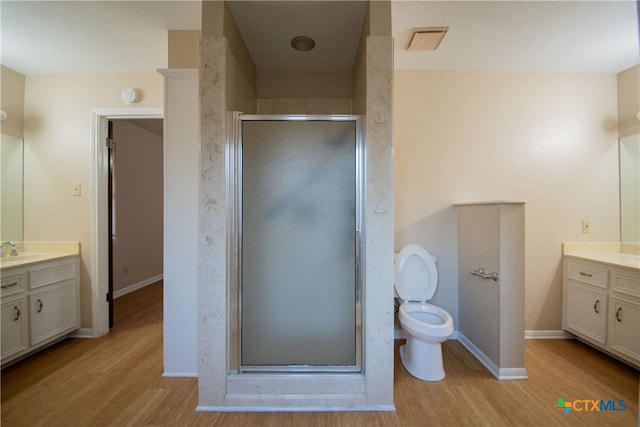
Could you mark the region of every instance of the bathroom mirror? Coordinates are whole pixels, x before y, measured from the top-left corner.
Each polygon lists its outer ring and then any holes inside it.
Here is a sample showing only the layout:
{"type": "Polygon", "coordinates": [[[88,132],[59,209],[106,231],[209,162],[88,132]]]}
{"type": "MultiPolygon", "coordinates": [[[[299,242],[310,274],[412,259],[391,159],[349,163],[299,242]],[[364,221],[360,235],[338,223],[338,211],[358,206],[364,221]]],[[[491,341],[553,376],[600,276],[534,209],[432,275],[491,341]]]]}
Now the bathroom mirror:
{"type": "Polygon", "coordinates": [[[3,242],[8,240],[19,241],[23,241],[23,139],[18,137],[1,134],[0,149],[0,238],[3,242]]]}
{"type": "Polygon", "coordinates": [[[640,134],[636,134],[620,138],[619,143],[619,161],[620,183],[620,233],[622,242],[640,242],[640,226],[639,222],[640,214],[640,134]]]}

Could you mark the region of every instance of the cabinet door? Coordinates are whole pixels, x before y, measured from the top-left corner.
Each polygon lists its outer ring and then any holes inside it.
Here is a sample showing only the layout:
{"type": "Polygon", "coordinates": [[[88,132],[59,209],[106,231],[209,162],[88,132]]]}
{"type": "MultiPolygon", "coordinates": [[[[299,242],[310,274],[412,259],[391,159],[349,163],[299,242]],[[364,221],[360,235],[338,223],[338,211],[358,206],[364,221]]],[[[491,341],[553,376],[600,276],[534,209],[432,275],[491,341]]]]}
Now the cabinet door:
{"type": "Polygon", "coordinates": [[[633,359],[637,362],[640,362],[640,332],[639,328],[640,322],[640,304],[622,299],[615,296],[611,296],[610,317],[611,315],[610,337],[609,341],[611,350],[633,359]]]}
{"type": "Polygon", "coordinates": [[[31,345],[36,345],[76,329],[78,323],[76,305],[76,290],[74,280],[68,280],[32,293],[29,298],[30,316],[31,345]]]}
{"type": "Polygon", "coordinates": [[[607,308],[607,294],[599,290],[584,286],[570,280],[568,283],[567,318],[567,329],[570,331],[595,341],[602,344],[606,344],[607,308]]]}
{"type": "Polygon", "coordinates": [[[3,363],[10,358],[19,354],[28,348],[28,336],[27,321],[26,298],[23,297],[1,303],[1,355],[3,363]]]}

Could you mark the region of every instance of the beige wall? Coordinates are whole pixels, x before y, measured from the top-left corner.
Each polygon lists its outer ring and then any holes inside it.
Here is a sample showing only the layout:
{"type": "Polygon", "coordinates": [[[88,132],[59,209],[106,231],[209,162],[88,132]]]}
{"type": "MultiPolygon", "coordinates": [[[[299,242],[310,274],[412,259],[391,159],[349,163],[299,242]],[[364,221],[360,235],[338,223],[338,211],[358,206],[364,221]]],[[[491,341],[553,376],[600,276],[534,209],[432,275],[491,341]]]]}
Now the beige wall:
{"type": "Polygon", "coordinates": [[[24,98],[25,80],[25,76],[7,67],[0,65],[0,109],[7,113],[7,118],[0,122],[0,129],[1,133],[19,137],[23,136],[24,98]]]}
{"type": "Polygon", "coordinates": [[[395,71],[394,175],[396,250],[411,242],[422,245],[438,258],[440,281],[434,301],[457,316],[457,294],[456,213],[452,203],[483,200],[527,200],[525,234],[525,330],[561,330],[562,284],[561,243],[567,241],[619,241],[616,75],[602,74],[481,71],[426,71],[395,71]],[[592,234],[581,234],[582,219],[591,221],[592,234]]]}
{"type": "Polygon", "coordinates": [[[352,98],[352,74],[350,71],[316,72],[276,71],[258,71],[257,78],[258,87],[257,94],[259,98],[352,98]]]}
{"type": "Polygon", "coordinates": [[[199,40],[201,35],[201,31],[195,30],[168,30],[168,67],[172,69],[179,68],[198,68],[199,64],[199,40]]]}
{"type": "Polygon", "coordinates": [[[224,4],[224,27],[223,36],[225,37],[226,47],[225,51],[226,104],[227,110],[232,111],[238,111],[248,114],[253,114],[257,112],[256,97],[256,86],[257,74],[255,65],[237,27],[226,2],[224,4]]]}
{"type": "Polygon", "coordinates": [[[81,277],[82,327],[91,327],[91,196],[91,110],[97,108],[114,108],[163,107],[163,77],[154,71],[133,73],[60,75],[45,75],[27,76],[25,86],[25,123],[24,130],[25,152],[24,211],[25,240],[68,240],[81,242],[81,277]],[[120,98],[121,89],[128,87],[138,88],[142,93],[141,101],[133,106],[124,103],[120,98]],[[82,194],[79,198],[71,195],[74,182],[82,185],[82,194]]]}
{"type": "Polygon", "coordinates": [[[618,124],[620,137],[623,137],[640,133],[640,121],[637,116],[640,112],[640,65],[637,65],[621,72],[617,75],[618,95],[618,124]]]}
{"type": "MultiPolygon", "coordinates": [[[[114,232],[117,240],[113,247],[112,268],[113,287],[115,296],[128,287],[135,288],[163,274],[163,136],[136,124],[142,121],[114,120],[113,127],[113,139],[116,145],[115,154],[115,201],[116,219],[114,232]]],[[[172,246],[166,249],[177,254],[181,252],[181,242],[172,242],[172,246]]]]}

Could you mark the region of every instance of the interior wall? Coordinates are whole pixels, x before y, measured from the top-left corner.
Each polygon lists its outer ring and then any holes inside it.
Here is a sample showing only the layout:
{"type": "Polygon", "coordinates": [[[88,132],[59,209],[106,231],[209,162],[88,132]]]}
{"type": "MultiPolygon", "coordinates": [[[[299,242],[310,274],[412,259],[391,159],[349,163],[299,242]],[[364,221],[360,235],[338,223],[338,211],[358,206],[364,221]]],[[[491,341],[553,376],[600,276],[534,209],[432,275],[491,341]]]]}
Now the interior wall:
{"type": "Polygon", "coordinates": [[[257,93],[258,113],[263,114],[352,114],[352,73],[348,71],[320,72],[268,71],[259,71],[257,75],[257,93]]]}
{"type": "Polygon", "coordinates": [[[268,98],[257,100],[257,114],[273,114],[277,115],[294,114],[319,115],[347,115],[352,114],[352,102],[351,98],[268,98]]]}
{"type": "Polygon", "coordinates": [[[25,147],[24,168],[24,240],[63,241],[79,241],[81,250],[81,328],[92,328],[92,318],[91,211],[91,111],[96,108],[114,108],[163,107],[163,84],[161,75],[155,72],[138,72],[136,73],[52,75],[27,76],[25,82],[25,109],[24,132],[25,147]],[[141,101],[133,107],[120,99],[121,90],[128,87],[138,88],[142,94],[141,101]],[[73,196],[73,185],[78,182],[82,188],[81,196],[73,196]]]}
{"type": "Polygon", "coordinates": [[[526,200],[525,251],[525,330],[561,330],[562,280],[561,243],[568,241],[619,241],[616,75],[606,74],[489,71],[397,70],[395,74],[394,178],[395,182],[395,250],[409,243],[419,243],[438,258],[439,285],[433,302],[449,311],[457,322],[458,317],[456,227],[456,213],[452,203],[484,200],[526,200]],[[582,233],[581,220],[590,220],[592,229],[590,235],[582,233]]]}
{"type": "Polygon", "coordinates": [[[168,67],[171,69],[197,69],[199,65],[199,40],[202,32],[198,30],[168,30],[168,67]]]}
{"type": "Polygon", "coordinates": [[[517,201],[503,201],[503,202],[457,205],[459,300],[458,338],[499,379],[521,379],[527,375],[524,366],[524,240],[525,204],[517,201]],[[498,280],[485,279],[470,272],[482,267],[489,273],[498,272],[498,280]]]}
{"type": "Polygon", "coordinates": [[[164,323],[163,332],[164,376],[198,376],[198,275],[199,219],[200,146],[198,69],[161,70],[165,80],[164,157],[164,209],[163,316],[164,323]]]}
{"type": "Polygon", "coordinates": [[[257,96],[260,98],[352,98],[352,75],[350,70],[346,71],[317,72],[309,71],[258,71],[257,76],[257,96]]]}
{"type": "Polygon", "coordinates": [[[617,76],[618,112],[618,125],[620,137],[628,136],[640,133],[640,118],[636,115],[640,114],[640,64],[620,72],[617,76]]]}
{"type": "Polygon", "coordinates": [[[257,71],[249,52],[239,31],[228,6],[224,1],[224,8],[223,35],[227,44],[225,69],[226,75],[226,102],[227,110],[232,111],[238,111],[247,114],[255,114],[257,110],[256,99],[257,71]]]}
{"type": "Polygon", "coordinates": [[[24,101],[25,91],[25,76],[7,67],[0,65],[0,109],[7,114],[7,119],[0,121],[0,131],[4,134],[19,137],[23,136],[24,101]]]}
{"type": "MultiPolygon", "coordinates": [[[[136,288],[159,278],[163,272],[163,138],[161,134],[154,133],[127,120],[114,120],[112,138],[116,144],[115,155],[115,229],[116,241],[113,246],[113,267],[112,272],[114,296],[118,296],[128,287],[136,288]]],[[[180,244],[167,249],[179,251],[180,244]]]]}

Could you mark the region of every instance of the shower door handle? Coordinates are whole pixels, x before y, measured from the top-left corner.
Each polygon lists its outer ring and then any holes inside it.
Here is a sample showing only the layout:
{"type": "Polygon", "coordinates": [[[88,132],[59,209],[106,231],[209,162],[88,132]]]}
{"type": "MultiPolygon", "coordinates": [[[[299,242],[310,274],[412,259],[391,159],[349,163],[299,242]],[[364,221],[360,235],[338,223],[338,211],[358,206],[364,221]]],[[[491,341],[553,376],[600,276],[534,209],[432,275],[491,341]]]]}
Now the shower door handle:
{"type": "Polygon", "coordinates": [[[360,231],[356,229],[355,232],[355,278],[356,284],[355,282],[356,292],[356,304],[360,302],[360,273],[361,275],[360,266],[361,262],[360,261],[360,231]]]}

